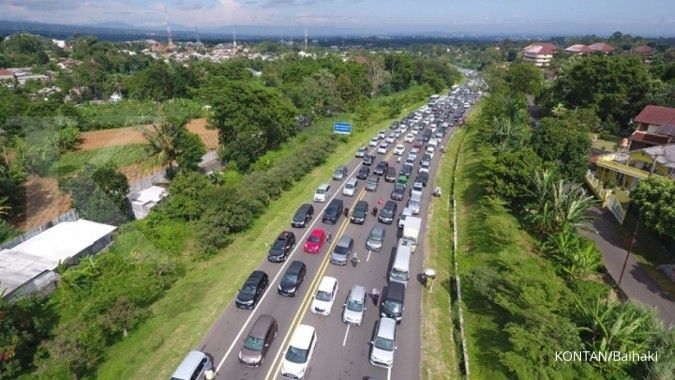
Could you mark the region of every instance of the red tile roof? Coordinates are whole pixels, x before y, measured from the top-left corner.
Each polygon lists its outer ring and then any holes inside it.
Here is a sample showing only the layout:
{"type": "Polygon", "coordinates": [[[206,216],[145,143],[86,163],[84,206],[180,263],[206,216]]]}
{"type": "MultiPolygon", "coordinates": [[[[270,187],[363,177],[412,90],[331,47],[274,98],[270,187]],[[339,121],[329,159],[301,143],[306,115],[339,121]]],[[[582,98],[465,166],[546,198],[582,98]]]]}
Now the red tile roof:
{"type": "Polygon", "coordinates": [[[0,76],[13,76],[13,73],[10,71],[6,69],[2,68],[0,68],[0,76]]]}
{"type": "Polygon", "coordinates": [[[523,50],[524,53],[535,54],[553,54],[557,49],[556,45],[549,43],[537,43],[526,46],[523,50]]]}
{"type": "Polygon", "coordinates": [[[641,45],[643,46],[636,47],[632,50],[636,53],[641,54],[649,54],[653,53],[653,48],[647,45],[641,45]]]}
{"type": "Polygon", "coordinates": [[[570,46],[565,49],[565,52],[572,53],[589,53],[593,51],[587,46],[582,44],[576,44],[571,46],[570,46]]]}
{"type": "Polygon", "coordinates": [[[665,125],[675,125],[675,108],[666,107],[650,105],[648,105],[634,118],[634,122],[638,123],[642,123],[662,126],[665,125]]]}
{"type": "Polygon", "coordinates": [[[594,43],[590,45],[587,47],[593,51],[599,52],[610,53],[615,49],[613,46],[603,42],[597,42],[599,43],[594,43]]]}

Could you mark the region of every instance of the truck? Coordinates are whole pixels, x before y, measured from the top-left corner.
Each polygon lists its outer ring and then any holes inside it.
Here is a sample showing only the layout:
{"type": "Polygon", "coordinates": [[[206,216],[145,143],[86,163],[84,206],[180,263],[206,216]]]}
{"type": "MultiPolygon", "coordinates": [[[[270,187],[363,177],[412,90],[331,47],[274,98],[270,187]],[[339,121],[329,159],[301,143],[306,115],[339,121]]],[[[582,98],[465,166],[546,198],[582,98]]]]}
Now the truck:
{"type": "Polygon", "coordinates": [[[411,251],[414,252],[418,243],[418,238],[421,228],[421,218],[412,216],[407,216],[404,221],[403,226],[403,230],[401,240],[401,244],[407,245],[411,246],[411,251]]]}

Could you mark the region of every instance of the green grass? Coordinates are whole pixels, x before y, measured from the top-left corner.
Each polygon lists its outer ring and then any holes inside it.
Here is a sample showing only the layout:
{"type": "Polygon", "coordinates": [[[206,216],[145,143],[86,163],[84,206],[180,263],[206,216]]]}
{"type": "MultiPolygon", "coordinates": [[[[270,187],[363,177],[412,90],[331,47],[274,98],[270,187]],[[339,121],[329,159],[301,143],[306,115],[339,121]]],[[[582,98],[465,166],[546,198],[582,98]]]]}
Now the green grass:
{"type": "MultiPolygon", "coordinates": [[[[78,108],[82,118],[82,123],[80,128],[84,130],[93,130],[134,126],[152,123],[157,116],[160,105],[158,102],[147,100],[124,100],[114,103],[108,103],[98,104],[92,103],[84,105],[78,108]]],[[[202,108],[202,104],[197,101],[189,99],[172,99],[163,103],[165,107],[165,112],[178,116],[186,120],[192,118],[201,117],[205,114],[202,108]]]]}
{"type": "Polygon", "coordinates": [[[135,144],[133,145],[104,147],[99,149],[68,152],[59,156],[57,161],[51,167],[48,172],[48,176],[69,176],[79,171],[87,164],[99,165],[107,163],[111,163],[116,168],[126,166],[143,161],[146,157],[145,146],[141,144],[135,144]]]}
{"type": "Polygon", "coordinates": [[[590,132],[591,141],[592,141],[591,145],[593,150],[597,150],[599,151],[611,153],[616,151],[617,143],[616,141],[612,141],[606,140],[600,138],[592,139],[596,135],[590,132]]]}
{"type": "MultiPolygon", "coordinates": [[[[178,280],[165,296],[151,306],[152,316],[143,323],[124,340],[110,347],[105,354],[105,360],[96,373],[98,379],[144,379],[167,378],[186,353],[197,345],[231,300],[243,280],[264,258],[268,248],[266,244],[274,239],[280,230],[285,227],[298,205],[310,199],[315,188],[325,180],[336,166],[351,159],[357,147],[364,144],[377,130],[387,127],[391,120],[387,118],[379,111],[375,119],[380,121],[359,129],[318,167],[313,170],[269,206],[248,231],[235,235],[233,243],[212,259],[194,264],[182,278],[178,280]]],[[[421,106],[426,100],[426,95],[423,100],[417,100],[407,108],[421,106]]]]}
{"type": "Polygon", "coordinates": [[[424,267],[430,267],[435,268],[437,275],[432,293],[424,292],[422,298],[422,332],[421,379],[455,379],[460,378],[458,352],[454,341],[459,338],[454,336],[451,303],[451,299],[454,295],[452,288],[454,270],[452,262],[451,195],[450,189],[454,172],[454,166],[457,152],[466,130],[462,128],[455,132],[440,163],[438,171],[439,175],[432,186],[441,186],[444,195],[431,203],[428,217],[427,246],[424,267]]]}

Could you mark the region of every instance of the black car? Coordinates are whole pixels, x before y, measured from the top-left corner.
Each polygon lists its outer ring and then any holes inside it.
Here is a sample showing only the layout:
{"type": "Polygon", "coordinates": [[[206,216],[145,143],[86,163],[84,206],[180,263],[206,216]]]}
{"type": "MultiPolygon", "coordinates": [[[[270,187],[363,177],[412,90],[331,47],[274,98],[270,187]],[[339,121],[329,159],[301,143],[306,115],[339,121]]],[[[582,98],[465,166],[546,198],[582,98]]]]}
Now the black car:
{"type": "Polygon", "coordinates": [[[264,271],[255,270],[247,279],[236,297],[235,302],[236,307],[243,309],[253,309],[266,289],[269,281],[268,276],[264,271]]]}
{"type": "Polygon", "coordinates": [[[400,183],[396,183],[398,184],[395,184],[394,189],[391,194],[390,196],[392,200],[400,201],[404,199],[405,193],[406,185],[400,183]]]}
{"type": "Polygon", "coordinates": [[[395,319],[399,324],[402,318],[402,314],[404,307],[404,303],[405,285],[398,282],[389,282],[387,288],[385,297],[382,300],[380,308],[380,313],[381,317],[386,317],[395,319]]]}
{"type": "Polygon", "coordinates": [[[426,187],[429,177],[428,172],[420,172],[417,177],[416,176],[415,182],[419,182],[422,183],[423,186],[426,187]]]}
{"type": "Polygon", "coordinates": [[[284,274],[280,282],[277,290],[280,295],[287,296],[295,296],[297,290],[303,281],[306,272],[306,268],[305,264],[301,261],[295,259],[290,265],[284,274]]]}
{"type": "Polygon", "coordinates": [[[431,162],[432,158],[430,154],[426,153],[425,153],[422,155],[421,162],[431,162]]]}
{"type": "Polygon", "coordinates": [[[344,209],[344,205],[342,199],[333,199],[328,205],[324,213],[322,218],[322,222],[325,223],[335,224],[339,218],[342,214],[344,209]]]}
{"type": "Polygon", "coordinates": [[[395,182],[397,177],[395,168],[391,166],[389,166],[386,171],[384,177],[385,182],[389,182],[391,183],[395,182]]]}
{"type": "Polygon", "coordinates": [[[366,185],[365,190],[367,191],[374,192],[376,191],[379,184],[379,177],[373,174],[369,176],[366,185]]]}
{"type": "Polygon", "coordinates": [[[356,176],[358,180],[359,179],[363,180],[367,179],[370,173],[370,169],[368,167],[364,166],[363,166],[359,168],[359,169],[356,176]]]}
{"type": "Polygon", "coordinates": [[[397,202],[390,200],[388,200],[380,212],[378,216],[378,221],[385,224],[392,224],[396,213],[397,207],[397,202]]]}
{"type": "Polygon", "coordinates": [[[350,221],[356,224],[362,224],[364,223],[369,210],[369,206],[367,202],[363,200],[359,200],[356,204],[352,210],[350,221]]]}
{"type": "Polygon", "coordinates": [[[412,173],[414,167],[412,164],[406,163],[406,165],[405,163],[400,171],[400,174],[404,175],[409,177],[412,173]]]}
{"type": "Polygon", "coordinates": [[[292,226],[298,228],[304,228],[308,221],[312,219],[314,211],[313,205],[309,204],[304,204],[299,207],[294,216],[291,223],[292,226]]]}
{"type": "Polygon", "coordinates": [[[295,244],[296,240],[294,233],[287,231],[282,231],[272,245],[268,253],[268,260],[272,262],[281,262],[286,260],[288,256],[295,244]]]}
{"type": "Polygon", "coordinates": [[[363,165],[371,166],[373,164],[375,157],[374,155],[369,154],[365,154],[363,158],[363,165]]]}
{"type": "Polygon", "coordinates": [[[387,161],[380,161],[377,165],[375,169],[374,168],[373,173],[380,176],[384,175],[385,171],[388,169],[389,165],[387,161]]]}

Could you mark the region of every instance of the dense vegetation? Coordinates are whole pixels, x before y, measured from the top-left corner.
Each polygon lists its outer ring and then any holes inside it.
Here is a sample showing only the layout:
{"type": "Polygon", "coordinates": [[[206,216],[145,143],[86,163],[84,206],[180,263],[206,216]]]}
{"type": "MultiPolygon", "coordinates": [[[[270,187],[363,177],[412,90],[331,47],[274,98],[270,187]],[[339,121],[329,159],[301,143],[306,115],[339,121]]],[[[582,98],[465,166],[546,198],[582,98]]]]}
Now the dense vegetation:
{"type": "Polygon", "coordinates": [[[463,205],[471,210],[467,221],[459,223],[467,230],[460,239],[469,251],[460,258],[460,267],[466,279],[464,289],[467,312],[466,320],[474,375],[480,377],[517,378],[667,378],[672,373],[674,332],[664,328],[653,311],[628,301],[617,301],[610,297],[610,288],[599,273],[603,268],[600,253],[593,243],[577,234],[578,229],[591,228],[588,210],[595,202],[581,186],[579,175],[583,171],[589,146],[582,136],[598,122],[585,111],[563,111],[541,121],[541,127],[531,128],[526,117],[524,99],[527,79],[515,74],[510,67],[489,72],[490,94],[482,104],[481,119],[475,123],[467,138],[464,168],[459,173],[459,189],[463,205]],[[666,354],[657,362],[561,362],[555,360],[555,351],[572,351],[581,349],[624,352],[654,350],[666,354]],[[578,134],[575,146],[569,146],[568,141],[578,134]]]}

